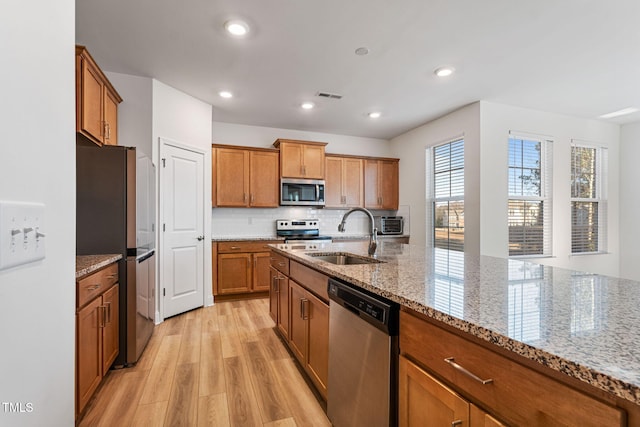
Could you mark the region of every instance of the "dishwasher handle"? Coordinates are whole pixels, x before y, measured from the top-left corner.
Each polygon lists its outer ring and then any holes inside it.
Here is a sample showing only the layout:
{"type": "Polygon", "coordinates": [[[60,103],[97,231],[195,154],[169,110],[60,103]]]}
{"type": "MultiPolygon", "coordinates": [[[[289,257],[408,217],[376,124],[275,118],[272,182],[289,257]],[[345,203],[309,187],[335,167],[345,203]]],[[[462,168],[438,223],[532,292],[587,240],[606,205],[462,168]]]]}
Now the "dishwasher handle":
{"type": "Polygon", "coordinates": [[[360,317],[360,315],[361,311],[357,308],[345,301],[343,301],[342,304],[344,308],[360,317]]]}

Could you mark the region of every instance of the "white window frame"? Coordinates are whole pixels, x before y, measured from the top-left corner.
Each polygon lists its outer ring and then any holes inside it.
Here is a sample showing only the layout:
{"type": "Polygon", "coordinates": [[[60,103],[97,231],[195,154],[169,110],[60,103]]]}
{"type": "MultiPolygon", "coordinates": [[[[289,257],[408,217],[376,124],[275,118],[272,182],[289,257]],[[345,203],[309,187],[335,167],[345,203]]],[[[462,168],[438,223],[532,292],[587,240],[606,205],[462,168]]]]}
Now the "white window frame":
{"type": "MultiPolygon", "coordinates": [[[[436,217],[435,212],[436,203],[443,202],[462,202],[464,207],[464,135],[460,135],[429,147],[426,150],[426,195],[428,210],[427,220],[428,224],[427,229],[427,244],[432,247],[436,247],[435,230],[436,217]],[[463,147],[463,195],[459,196],[440,197],[436,197],[435,180],[435,150],[440,147],[462,141],[463,147]]],[[[464,225],[463,228],[463,236],[462,251],[464,251],[464,225]]]]}
{"type": "MultiPolygon", "coordinates": [[[[603,254],[607,254],[607,231],[608,205],[607,201],[608,173],[608,151],[607,147],[599,146],[591,143],[571,140],[571,159],[573,156],[573,151],[574,147],[594,149],[596,154],[596,169],[595,173],[596,195],[592,198],[585,198],[573,197],[573,188],[570,189],[570,197],[571,232],[570,239],[572,256],[592,255],[603,254]],[[598,247],[596,251],[573,252],[573,202],[598,203],[598,247]]],[[[570,185],[573,185],[573,169],[570,172],[570,185]]]]}
{"type": "MultiPolygon", "coordinates": [[[[507,152],[509,157],[510,141],[513,139],[519,140],[536,141],[541,144],[540,159],[540,196],[511,195],[509,192],[509,177],[507,181],[507,194],[508,198],[507,207],[507,227],[508,229],[510,220],[509,207],[509,202],[513,200],[526,202],[539,201],[543,203],[543,247],[542,254],[535,253],[521,254],[509,254],[509,258],[529,258],[552,257],[553,246],[552,242],[553,232],[553,226],[552,222],[553,214],[553,196],[552,192],[553,172],[553,141],[550,137],[519,132],[509,131],[507,152]]],[[[508,236],[508,246],[512,243],[508,236]]],[[[509,171],[509,165],[507,162],[507,168],[509,171]]],[[[506,234],[509,236],[509,229],[506,234]]]]}

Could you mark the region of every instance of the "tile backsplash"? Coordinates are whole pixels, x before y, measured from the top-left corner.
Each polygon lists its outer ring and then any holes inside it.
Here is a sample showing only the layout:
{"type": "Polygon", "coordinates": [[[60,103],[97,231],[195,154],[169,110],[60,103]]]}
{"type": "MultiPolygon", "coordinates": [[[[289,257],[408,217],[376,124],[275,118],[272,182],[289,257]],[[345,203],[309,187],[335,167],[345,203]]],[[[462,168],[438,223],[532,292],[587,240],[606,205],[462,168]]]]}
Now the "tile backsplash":
{"type": "MultiPolygon", "coordinates": [[[[318,219],[320,227],[320,233],[324,235],[338,235],[338,227],[343,215],[349,210],[333,209],[320,209],[308,207],[281,207],[277,208],[212,208],[212,238],[239,237],[254,237],[275,236],[275,221],[279,219],[318,219]]],[[[345,235],[358,235],[369,234],[369,220],[365,214],[356,212],[350,215],[347,221],[345,235]]],[[[400,206],[399,211],[372,210],[373,215],[399,215],[404,217],[405,221],[404,234],[409,234],[409,206],[400,206]]]]}

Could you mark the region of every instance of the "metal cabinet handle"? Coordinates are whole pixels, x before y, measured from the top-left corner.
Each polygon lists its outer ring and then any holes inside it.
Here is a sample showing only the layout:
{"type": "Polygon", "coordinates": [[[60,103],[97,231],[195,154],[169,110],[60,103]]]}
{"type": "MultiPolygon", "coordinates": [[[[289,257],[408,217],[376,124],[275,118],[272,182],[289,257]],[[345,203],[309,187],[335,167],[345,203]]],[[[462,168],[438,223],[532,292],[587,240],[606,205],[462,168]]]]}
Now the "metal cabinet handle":
{"type": "Polygon", "coordinates": [[[105,315],[106,313],[105,306],[99,306],[97,307],[98,313],[97,312],[98,318],[98,328],[104,328],[105,326],[106,320],[105,315]]]}
{"type": "Polygon", "coordinates": [[[493,379],[488,379],[484,380],[479,377],[457,363],[456,364],[454,357],[444,358],[444,361],[449,364],[455,369],[459,371],[484,385],[488,384],[493,383],[493,379]]]}
{"type": "Polygon", "coordinates": [[[230,249],[235,250],[241,249],[241,247],[235,246],[231,246],[230,249]]]}
{"type": "Polygon", "coordinates": [[[106,139],[110,139],[110,124],[108,123],[106,123],[106,127],[107,131],[106,139]]]}
{"type": "Polygon", "coordinates": [[[273,276],[272,279],[272,289],[275,293],[279,293],[278,292],[276,284],[278,279],[276,276],[273,276]]]}
{"type": "Polygon", "coordinates": [[[304,321],[309,319],[308,306],[309,300],[303,297],[300,301],[300,305],[301,317],[304,321]]]}
{"type": "Polygon", "coordinates": [[[115,273],[108,275],[108,278],[114,278],[118,277],[118,273],[115,273]]]}
{"type": "Polygon", "coordinates": [[[250,203],[254,203],[255,199],[255,195],[253,194],[251,194],[250,197],[250,203]]]}
{"type": "Polygon", "coordinates": [[[278,264],[279,266],[284,267],[285,266],[285,262],[279,262],[278,264]]]}
{"type": "Polygon", "coordinates": [[[463,421],[461,420],[456,420],[451,423],[451,427],[457,427],[463,424],[463,421]]]}
{"type": "Polygon", "coordinates": [[[87,290],[92,291],[99,289],[101,286],[101,284],[99,283],[97,284],[95,284],[87,287],[87,290]]]}
{"type": "Polygon", "coordinates": [[[111,323],[112,319],[111,315],[112,311],[111,309],[112,305],[111,302],[107,302],[105,307],[106,317],[105,324],[107,323],[111,323]]]}
{"type": "Polygon", "coordinates": [[[243,193],[243,203],[247,203],[247,194],[245,193],[243,193]]]}

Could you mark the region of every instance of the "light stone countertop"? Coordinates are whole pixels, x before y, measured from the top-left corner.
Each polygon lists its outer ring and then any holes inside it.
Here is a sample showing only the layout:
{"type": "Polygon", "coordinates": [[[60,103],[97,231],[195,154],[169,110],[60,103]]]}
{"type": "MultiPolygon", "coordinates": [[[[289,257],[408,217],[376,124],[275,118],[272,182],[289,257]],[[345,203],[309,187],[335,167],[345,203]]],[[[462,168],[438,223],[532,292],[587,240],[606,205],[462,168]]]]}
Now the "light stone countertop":
{"type": "MultiPolygon", "coordinates": [[[[317,260],[305,254],[311,252],[300,245],[271,245],[276,251],[326,274],[368,290],[488,342],[629,401],[640,404],[640,282],[546,266],[531,262],[482,256],[472,256],[459,252],[386,242],[379,242],[376,258],[384,263],[340,266],[317,260]]],[[[367,257],[367,242],[335,243],[323,245],[313,252],[345,252],[367,257]]]]}
{"type": "MultiPolygon", "coordinates": [[[[272,235],[273,236],[227,236],[213,237],[210,239],[214,242],[235,241],[255,241],[276,240],[280,240],[284,241],[284,237],[272,235]]],[[[357,239],[368,240],[370,235],[366,234],[348,235],[340,234],[338,235],[328,235],[334,240],[340,240],[357,239]]],[[[411,236],[405,234],[400,235],[377,235],[378,239],[403,238],[411,236]]]]}
{"type": "Polygon", "coordinates": [[[119,254],[102,254],[100,255],[88,255],[76,256],[76,281],[100,269],[121,259],[123,255],[119,254]]]}

